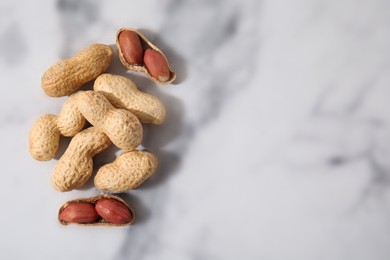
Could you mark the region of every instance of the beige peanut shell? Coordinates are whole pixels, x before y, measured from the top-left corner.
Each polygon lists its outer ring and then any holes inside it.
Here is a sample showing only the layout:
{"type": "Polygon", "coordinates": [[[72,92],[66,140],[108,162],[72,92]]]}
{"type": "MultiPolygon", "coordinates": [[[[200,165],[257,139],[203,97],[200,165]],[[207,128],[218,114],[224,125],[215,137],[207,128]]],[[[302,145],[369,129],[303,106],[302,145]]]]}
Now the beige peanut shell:
{"type": "Polygon", "coordinates": [[[94,127],[89,128],[84,130],[75,135],[71,141],[67,149],[55,166],[52,173],[52,184],[56,190],[63,192],[71,190],[82,186],[91,176],[93,169],[93,156],[94,156],[107,148],[111,145],[111,141],[106,134],[94,127]]]}
{"type": "Polygon", "coordinates": [[[41,82],[43,90],[48,96],[55,97],[59,97],[68,95],[72,93],[77,89],[86,83],[94,79],[105,71],[109,66],[111,62],[113,54],[113,50],[108,45],[100,44],[93,44],[83,49],[70,58],[56,63],[47,70],[42,77],[41,82]]]}
{"type": "Polygon", "coordinates": [[[120,155],[111,163],[105,165],[99,169],[95,177],[94,182],[96,188],[103,191],[122,192],[136,188],[151,176],[156,170],[158,166],[158,161],[155,155],[149,152],[133,150],[135,151],[130,151],[124,152],[120,155]]]}
{"type": "Polygon", "coordinates": [[[133,209],[121,198],[119,196],[107,194],[104,194],[93,197],[87,198],[81,198],[69,201],[63,204],[60,208],[58,212],[58,216],[60,216],[61,212],[71,203],[83,202],[95,204],[97,201],[104,198],[109,199],[113,199],[118,201],[125,205],[130,211],[132,216],[132,220],[127,223],[122,224],[118,224],[110,223],[105,220],[102,218],[98,219],[95,223],[68,223],[62,220],[58,217],[60,224],[65,225],[71,224],[83,226],[125,226],[129,225],[133,223],[135,219],[135,214],[133,209]]]}
{"type": "Polygon", "coordinates": [[[34,123],[30,131],[29,140],[30,153],[34,159],[41,161],[47,161],[53,158],[58,149],[60,141],[60,135],[67,136],[73,136],[79,132],[84,126],[86,121],[80,112],[75,102],[75,94],[73,94],[65,101],[60,113],[58,116],[52,115],[50,114],[42,116],[37,120],[34,123]]]}
{"type": "Polygon", "coordinates": [[[56,120],[58,128],[62,136],[73,136],[77,134],[85,126],[86,120],[79,110],[76,103],[75,94],[73,94],[65,101],[63,106],[56,120]]]}
{"type": "Polygon", "coordinates": [[[134,82],[127,78],[118,75],[108,74],[102,74],[96,79],[93,87],[95,91],[98,91],[106,97],[114,107],[127,110],[131,112],[143,123],[162,124],[166,117],[166,110],[162,102],[156,97],[140,91],[138,89],[134,82]]]}
{"type": "Polygon", "coordinates": [[[32,157],[37,160],[42,161],[47,161],[52,159],[58,149],[60,140],[60,132],[57,126],[56,119],[55,115],[48,114],[40,117],[34,123],[30,130],[29,139],[29,150],[32,157]]]}
{"type": "Polygon", "coordinates": [[[116,44],[118,51],[118,55],[121,62],[127,69],[139,72],[142,72],[149,76],[150,78],[156,82],[164,84],[168,84],[173,82],[176,78],[176,74],[172,70],[169,65],[168,59],[166,57],[162,51],[156,46],[152,43],[142,34],[135,29],[131,28],[121,28],[117,31],[116,36],[116,44]],[[150,74],[144,65],[133,65],[126,61],[123,54],[119,41],[119,36],[122,31],[126,31],[127,30],[132,31],[136,33],[139,37],[141,41],[146,48],[144,49],[150,48],[160,53],[164,58],[167,61],[170,73],[170,76],[168,80],[163,82],[151,76],[150,74]]]}
{"type": "Polygon", "coordinates": [[[128,111],[123,109],[116,109],[107,99],[102,93],[93,91],[81,91],[76,94],[76,100],[78,108],[81,113],[87,120],[89,122],[98,129],[106,134],[115,145],[120,148],[126,150],[132,150],[141,144],[143,133],[142,125],[135,115],[128,111]]]}

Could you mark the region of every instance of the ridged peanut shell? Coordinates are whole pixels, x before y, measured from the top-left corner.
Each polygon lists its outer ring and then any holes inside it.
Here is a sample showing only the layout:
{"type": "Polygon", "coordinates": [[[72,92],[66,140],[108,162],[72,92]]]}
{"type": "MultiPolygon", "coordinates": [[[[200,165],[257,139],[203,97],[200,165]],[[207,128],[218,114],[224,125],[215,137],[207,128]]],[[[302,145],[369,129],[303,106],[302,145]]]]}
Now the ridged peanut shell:
{"type": "Polygon", "coordinates": [[[60,141],[60,135],[67,136],[74,136],[84,127],[86,120],[79,111],[75,103],[74,94],[65,101],[60,113],[58,116],[52,115],[50,114],[42,116],[34,123],[30,131],[29,145],[30,147],[30,153],[34,159],[41,161],[47,161],[53,158],[58,149],[60,141]]]}
{"type": "Polygon", "coordinates": [[[150,78],[156,82],[164,84],[168,84],[173,82],[176,78],[176,74],[172,70],[169,65],[168,59],[166,57],[162,51],[156,46],[152,43],[142,34],[136,30],[132,28],[121,28],[117,31],[116,38],[116,44],[118,51],[119,58],[121,62],[127,69],[139,72],[142,72],[149,76],[150,78]],[[131,31],[136,33],[140,39],[142,44],[143,46],[144,44],[144,49],[148,49],[149,48],[154,50],[161,54],[167,62],[170,73],[170,75],[169,79],[165,81],[161,81],[157,78],[152,77],[150,73],[144,65],[134,65],[128,62],[125,58],[120,44],[119,37],[119,35],[124,31],[131,31]]]}
{"type": "Polygon", "coordinates": [[[107,99],[102,93],[93,91],[81,91],[76,94],[78,108],[84,117],[94,126],[106,134],[115,145],[120,148],[126,150],[132,150],[141,144],[143,133],[142,125],[135,115],[128,111],[123,109],[116,109],[107,99]]]}
{"type": "Polygon", "coordinates": [[[54,167],[51,178],[53,187],[57,190],[63,192],[68,191],[80,187],[85,184],[92,174],[93,168],[93,162],[92,157],[108,148],[111,144],[110,139],[101,131],[94,127],[91,127],[80,132],[74,136],[65,152],[54,167]]]}
{"type": "Polygon", "coordinates": [[[73,136],[80,132],[84,126],[86,122],[86,120],[79,110],[77,106],[75,97],[77,93],[70,96],[64,103],[59,115],[57,116],[56,120],[57,126],[62,136],[73,136]]]}
{"type": "Polygon", "coordinates": [[[58,212],[58,219],[60,223],[60,224],[65,225],[71,224],[83,226],[126,226],[131,224],[134,222],[135,216],[134,210],[121,198],[115,195],[106,194],[102,194],[94,197],[86,198],[81,198],[69,201],[63,204],[60,208],[58,212]],[[82,202],[94,204],[101,199],[113,199],[121,203],[127,207],[131,213],[132,217],[127,223],[119,224],[117,224],[111,223],[106,220],[102,218],[97,219],[96,222],[92,223],[69,223],[60,219],[60,217],[59,217],[61,213],[69,204],[74,203],[82,202]]]}
{"type": "Polygon", "coordinates": [[[83,49],[77,53],[71,58],[57,62],[48,69],[46,71],[42,77],[41,82],[44,91],[48,96],[55,97],[59,97],[68,95],[72,93],[77,89],[86,83],[94,79],[105,71],[109,66],[111,62],[113,54],[113,50],[108,45],[100,44],[93,44],[83,49]]]}
{"type": "Polygon", "coordinates": [[[166,109],[162,102],[156,97],[143,92],[139,91],[135,83],[129,79],[118,75],[108,74],[102,74],[96,79],[93,87],[95,91],[98,91],[104,95],[114,107],[121,109],[125,109],[131,112],[143,123],[162,124],[166,117],[166,109]]]}
{"type": "Polygon", "coordinates": [[[29,150],[32,157],[37,160],[42,161],[47,161],[52,159],[58,149],[60,140],[60,132],[57,127],[56,118],[58,118],[54,115],[49,114],[39,117],[34,123],[30,130],[29,137],[29,150]]]}
{"type": "Polygon", "coordinates": [[[151,176],[157,170],[158,162],[156,156],[149,152],[133,150],[135,151],[130,151],[124,152],[120,155],[111,163],[105,165],[99,169],[95,177],[94,182],[96,188],[103,191],[122,192],[136,188],[151,176]]]}

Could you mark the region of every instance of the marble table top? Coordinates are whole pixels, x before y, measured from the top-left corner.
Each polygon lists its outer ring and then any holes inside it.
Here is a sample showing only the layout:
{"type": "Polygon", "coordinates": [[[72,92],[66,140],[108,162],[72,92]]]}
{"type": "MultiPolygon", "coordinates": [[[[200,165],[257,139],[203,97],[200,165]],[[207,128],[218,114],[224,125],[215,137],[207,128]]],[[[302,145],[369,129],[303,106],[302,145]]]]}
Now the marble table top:
{"type": "MultiPolygon", "coordinates": [[[[0,259],[75,259],[194,260],[198,259],[293,260],[388,260],[390,256],[390,79],[390,2],[385,0],[309,0],[283,1],[279,0],[209,1],[149,0],[145,1],[101,0],[12,1],[0,1],[0,66],[1,84],[0,121],[2,176],[0,223],[0,259]],[[145,126],[143,146],[159,157],[160,166],[156,174],[140,187],[120,195],[136,210],[137,221],[129,227],[96,227],[62,226],[57,222],[57,210],[67,200],[100,194],[91,181],[81,189],[64,193],[57,192],[50,184],[50,175],[58,157],[48,162],[39,162],[32,159],[28,151],[28,133],[33,122],[40,116],[47,113],[57,114],[66,98],[49,98],[42,92],[40,81],[43,72],[56,61],[69,57],[82,48],[92,43],[115,44],[115,31],[121,27],[136,27],[165,52],[178,77],[175,83],[168,86],[158,85],[140,73],[126,71],[116,59],[108,72],[124,75],[133,80],[141,90],[159,97],[167,108],[167,121],[161,126],[145,126]]],[[[112,161],[121,151],[113,147],[94,158],[96,167],[112,161]]],[[[59,154],[63,153],[71,138],[63,138],[59,154]]]]}

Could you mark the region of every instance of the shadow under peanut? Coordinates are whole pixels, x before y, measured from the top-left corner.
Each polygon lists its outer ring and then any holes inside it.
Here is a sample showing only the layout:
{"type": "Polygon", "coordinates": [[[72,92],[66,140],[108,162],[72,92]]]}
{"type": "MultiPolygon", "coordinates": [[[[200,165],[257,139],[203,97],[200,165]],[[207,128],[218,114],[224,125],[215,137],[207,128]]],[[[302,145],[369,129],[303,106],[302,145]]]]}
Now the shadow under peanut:
{"type": "Polygon", "coordinates": [[[137,190],[146,190],[151,189],[159,185],[168,180],[170,176],[176,172],[180,165],[181,158],[179,155],[172,152],[160,149],[161,150],[154,150],[153,152],[159,160],[158,168],[154,174],[146,181],[139,187],[138,186],[137,190]]]}
{"type": "Polygon", "coordinates": [[[61,136],[60,138],[60,142],[59,147],[55,155],[54,155],[53,159],[58,160],[60,159],[63,154],[64,154],[70,143],[72,139],[72,137],[67,137],[61,136]]]}
{"type": "Polygon", "coordinates": [[[148,85],[145,89],[148,93],[158,97],[166,107],[166,119],[164,123],[160,125],[156,125],[148,124],[144,125],[144,130],[143,145],[145,149],[155,154],[158,159],[159,164],[156,173],[147,181],[138,188],[140,189],[147,189],[161,184],[168,179],[168,176],[170,176],[176,172],[181,162],[181,154],[166,150],[164,147],[173,142],[182,135],[183,127],[183,120],[184,110],[182,102],[178,99],[165,93],[158,88],[149,88],[148,85]]]}

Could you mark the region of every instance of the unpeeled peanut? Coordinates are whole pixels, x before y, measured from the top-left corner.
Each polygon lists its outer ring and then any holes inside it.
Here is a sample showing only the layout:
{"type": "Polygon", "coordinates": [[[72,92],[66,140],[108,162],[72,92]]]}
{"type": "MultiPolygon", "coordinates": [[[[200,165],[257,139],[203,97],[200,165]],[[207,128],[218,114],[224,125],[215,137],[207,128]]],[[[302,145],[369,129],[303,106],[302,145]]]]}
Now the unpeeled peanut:
{"type": "Polygon", "coordinates": [[[141,144],[143,133],[142,125],[135,115],[128,111],[123,109],[116,109],[107,99],[102,93],[93,91],[81,91],[77,93],[76,98],[78,108],[82,114],[87,120],[89,122],[98,129],[106,134],[112,142],[113,144],[122,149],[127,150],[132,150],[141,144]]]}
{"type": "Polygon", "coordinates": [[[91,223],[95,222],[98,218],[99,216],[93,204],[85,202],[72,202],[74,203],[70,203],[65,207],[63,209],[59,215],[59,221],[65,223],[91,223]]]}
{"type": "Polygon", "coordinates": [[[154,173],[158,165],[158,161],[155,155],[149,152],[143,151],[138,151],[130,151],[124,152],[120,155],[111,163],[105,165],[99,169],[95,177],[94,182],[96,188],[103,191],[123,192],[130,189],[134,189],[140,185],[154,173]]]}
{"type": "Polygon", "coordinates": [[[76,97],[75,99],[76,94],[72,94],[65,102],[57,118],[57,126],[60,132],[64,136],[73,136],[77,134],[85,126],[86,120],[79,110],[76,101],[76,97]]]}
{"type": "Polygon", "coordinates": [[[110,146],[111,142],[108,136],[93,126],[84,130],[75,135],[71,141],[67,149],[55,166],[52,173],[52,186],[59,191],[63,192],[72,190],[83,185],[91,176],[93,169],[93,162],[92,157],[110,146]]]}
{"type": "Polygon", "coordinates": [[[74,224],[86,226],[122,226],[129,225],[134,221],[135,217],[133,209],[128,206],[124,200],[117,196],[108,194],[104,194],[93,197],[77,199],[66,202],[60,208],[58,214],[58,220],[63,225],[74,224]]]}
{"type": "Polygon", "coordinates": [[[116,39],[116,43],[118,50],[118,55],[121,62],[126,68],[134,71],[143,72],[156,82],[165,84],[173,82],[176,78],[176,74],[170,69],[168,61],[163,52],[156,46],[149,41],[146,37],[136,30],[131,28],[122,28],[117,31],[116,39]],[[143,64],[136,64],[132,62],[135,56],[139,57],[138,56],[140,52],[138,46],[136,51],[129,51],[129,46],[133,46],[136,41],[137,43],[135,36],[137,36],[141,43],[141,47],[143,48],[143,64]]]}
{"type": "Polygon", "coordinates": [[[30,153],[34,159],[41,161],[47,161],[52,159],[58,149],[60,140],[60,132],[57,126],[56,119],[55,115],[48,114],[41,117],[36,120],[33,125],[30,131],[29,138],[29,149],[30,153]]]}
{"type": "Polygon", "coordinates": [[[125,109],[131,112],[143,123],[160,124],[164,122],[166,115],[166,109],[159,99],[146,93],[139,91],[134,82],[127,78],[118,75],[108,74],[102,74],[96,79],[93,87],[95,91],[98,91],[104,95],[116,108],[125,109]]]}
{"type": "Polygon", "coordinates": [[[48,96],[57,97],[69,95],[84,84],[94,79],[105,71],[110,64],[113,53],[112,49],[108,45],[100,44],[93,44],[88,47],[80,51],[74,56],[68,59],[60,61],[49,68],[44,74],[41,81],[43,90],[48,96]]]}
{"type": "Polygon", "coordinates": [[[53,158],[58,149],[60,140],[60,135],[67,136],[73,136],[79,132],[84,126],[86,121],[78,109],[75,103],[74,95],[71,95],[64,103],[64,104],[59,115],[57,116],[49,114],[42,116],[35,121],[30,131],[29,138],[29,151],[33,158],[40,161],[47,161],[53,158]]]}

